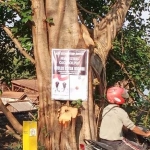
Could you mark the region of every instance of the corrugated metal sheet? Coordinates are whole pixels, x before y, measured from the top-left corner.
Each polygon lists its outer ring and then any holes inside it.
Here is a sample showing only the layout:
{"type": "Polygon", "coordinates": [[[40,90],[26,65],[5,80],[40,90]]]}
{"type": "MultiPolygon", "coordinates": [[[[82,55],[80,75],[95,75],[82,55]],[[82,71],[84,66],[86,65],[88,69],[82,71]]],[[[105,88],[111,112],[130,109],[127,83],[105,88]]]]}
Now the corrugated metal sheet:
{"type": "Polygon", "coordinates": [[[10,112],[15,113],[13,112],[18,112],[18,110],[17,110],[13,107],[11,105],[7,105],[6,107],[10,112]]]}
{"type": "Polygon", "coordinates": [[[18,99],[5,98],[1,98],[2,101],[4,105],[5,105],[10,102],[18,100],[18,99]]]}
{"type": "Polygon", "coordinates": [[[31,79],[33,80],[27,79],[22,79],[20,80],[12,80],[11,82],[12,84],[16,84],[16,85],[24,87],[38,91],[37,84],[37,80],[31,79]]]}
{"type": "Polygon", "coordinates": [[[18,102],[13,102],[7,103],[10,105],[16,109],[16,110],[22,112],[20,111],[25,111],[36,110],[37,109],[33,104],[28,101],[19,102],[17,101],[18,102]]]}

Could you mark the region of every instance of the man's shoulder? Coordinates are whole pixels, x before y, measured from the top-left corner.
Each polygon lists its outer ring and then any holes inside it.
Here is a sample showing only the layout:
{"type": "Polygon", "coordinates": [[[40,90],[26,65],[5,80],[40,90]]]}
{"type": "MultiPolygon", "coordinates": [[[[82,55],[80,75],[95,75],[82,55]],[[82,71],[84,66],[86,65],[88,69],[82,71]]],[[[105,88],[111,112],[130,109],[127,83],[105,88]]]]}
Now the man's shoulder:
{"type": "Polygon", "coordinates": [[[110,110],[111,109],[119,111],[119,112],[126,113],[126,111],[122,108],[117,105],[117,104],[110,104],[106,106],[105,109],[106,110],[110,110]]]}
{"type": "Polygon", "coordinates": [[[123,108],[117,107],[118,108],[114,108],[116,109],[119,116],[124,117],[122,116],[127,116],[128,114],[127,113],[123,108]]]}
{"type": "Polygon", "coordinates": [[[116,107],[117,110],[124,112],[126,112],[123,108],[119,107],[116,107]]]}

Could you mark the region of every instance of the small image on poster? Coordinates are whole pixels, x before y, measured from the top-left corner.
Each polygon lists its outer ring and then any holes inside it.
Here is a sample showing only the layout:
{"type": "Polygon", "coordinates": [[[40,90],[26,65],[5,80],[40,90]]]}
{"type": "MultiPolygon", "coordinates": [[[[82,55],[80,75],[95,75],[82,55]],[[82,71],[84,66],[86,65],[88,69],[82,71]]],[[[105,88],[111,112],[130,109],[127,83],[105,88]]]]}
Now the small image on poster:
{"type": "Polygon", "coordinates": [[[70,75],[70,99],[74,99],[78,100],[79,99],[86,100],[87,98],[87,90],[88,92],[87,88],[88,84],[87,86],[87,76],[85,75],[70,75]]]}
{"type": "Polygon", "coordinates": [[[61,98],[65,99],[63,100],[68,99],[69,93],[68,95],[69,91],[69,75],[63,75],[57,74],[53,74],[52,85],[52,94],[53,92],[52,96],[54,96],[51,98],[58,99],[63,99],[61,98]]]}
{"type": "Polygon", "coordinates": [[[90,52],[86,49],[52,49],[52,99],[55,100],[79,100],[77,99],[87,100],[88,94],[88,52],[90,52]]]}

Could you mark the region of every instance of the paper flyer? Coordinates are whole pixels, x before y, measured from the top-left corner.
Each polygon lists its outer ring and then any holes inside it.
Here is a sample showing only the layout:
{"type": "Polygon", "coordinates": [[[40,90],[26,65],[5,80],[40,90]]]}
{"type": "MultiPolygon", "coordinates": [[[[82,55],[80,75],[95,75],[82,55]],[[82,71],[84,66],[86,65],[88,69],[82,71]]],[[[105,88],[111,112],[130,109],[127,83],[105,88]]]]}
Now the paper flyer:
{"type": "Polygon", "coordinates": [[[52,49],[52,99],[55,100],[76,100],[80,99],[84,101],[85,100],[87,100],[88,96],[88,64],[89,50],[87,49],[52,49]]]}

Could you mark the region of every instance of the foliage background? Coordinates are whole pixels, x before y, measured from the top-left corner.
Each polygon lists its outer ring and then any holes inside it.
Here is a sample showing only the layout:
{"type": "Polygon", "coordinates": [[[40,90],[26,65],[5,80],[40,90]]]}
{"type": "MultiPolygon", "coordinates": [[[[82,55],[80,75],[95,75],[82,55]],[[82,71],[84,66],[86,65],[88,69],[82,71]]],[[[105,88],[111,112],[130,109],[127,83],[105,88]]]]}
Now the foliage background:
{"type": "MultiPolygon", "coordinates": [[[[145,89],[150,90],[150,48],[149,44],[150,26],[150,18],[147,18],[145,23],[142,16],[143,11],[149,11],[150,7],[148,1],[142,0],[133,0],[132,5],[127,15],[124,26],[119,32],[113,44],[112,49],[109,55],[107,63],[107,82],[109,87],[118,81],[124,80],[132,81],[129,85],[129,92],[131,97],[133,101],[126,105],[125,107],[135,121],[146,126],[150,125],[149,111],[150,95],[144,96],[140,93],[143,93],[145,89]],[[115,63],[119,61],[119,64],[115,63]]],[[[12,79],[31,78],[36,78],[35,70],[35,66],[26,58],[21,54],[18,49],[12,41],[7,35],[3,29],[3,26],[9,26],[9,27],[14,35],[19,41],[24,49],[24,50],[28,52],[30,56],[34,57],[33,50],[32,40],[31,25],[35,25],[34,24],[31,19],[32,12],[31,11],[31,4],[29,0],[17,0],[11,0],[0,4],[0,58],[0,78],[9,84],[12,79]]],[[[77,0],[80,18],[82,23],[86,24],[89,29],[95,28],[92,22],[93,18],[98,18],[96,19],[100,21],[107,13],[115,2],[115,0],[110,0],[106,1],[102,0],[77,0]]]]}

